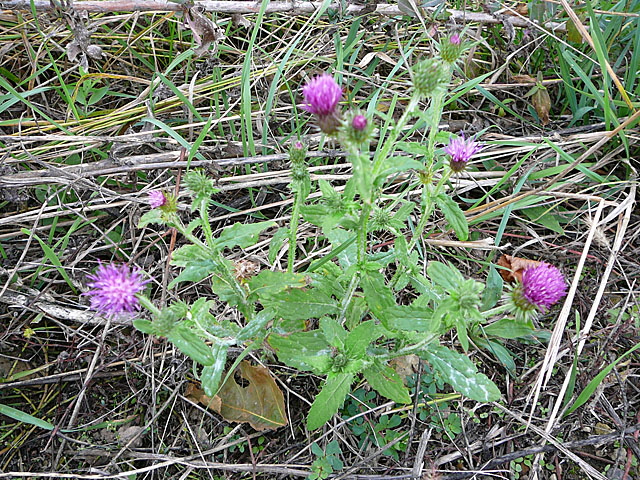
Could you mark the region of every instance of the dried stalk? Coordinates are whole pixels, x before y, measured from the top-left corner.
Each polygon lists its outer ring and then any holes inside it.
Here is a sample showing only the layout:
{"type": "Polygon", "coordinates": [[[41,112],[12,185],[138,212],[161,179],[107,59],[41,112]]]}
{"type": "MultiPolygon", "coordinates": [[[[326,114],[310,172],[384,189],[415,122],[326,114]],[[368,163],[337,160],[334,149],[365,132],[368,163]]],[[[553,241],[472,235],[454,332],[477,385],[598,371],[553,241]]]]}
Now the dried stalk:
{"type": "MultiPolygon", "coordinates": [[[[94,1],[89,0],[75,2],[72,7],[77,11],[85,11],[91,13],[100,13],[128,11],[183,11],[183,5],[167,0],[116,0],[94,1]]],[[[475,22],[489,24],[498,24],[507,21],[516,27],[531,27],[534,23],[518,14],[508,15],[499,15],[476,12],[469,12],[452,9],[446,9],[452,19],[460,23],[475,22]]],[[[207,11],[228,14],[257,14],[260,9],[260,2],[242,0],[238,1],[205,1],[195,2],[207,11]]],[[[293,15],[306,15],[314,13],[320,8],[322,2],[297,2],[273,1],[266,6],[266,13],[289,13],[293,15]]],[[[0,2],[0,10],[17,10],[30,11],[33,7],[37,11],[45,11],[53,9],[51,0],[5,0],[0,2]]],[[[370,6],[352,3],[347,6],[346,12],[350,14],[367,13],[373,13],[386,16],[396,16],[403,15],[397,4],[377,4],[375,10],[370,11],[370,6]]],[[[550,30],[559,31],[566,31],[565,23],[547,22],[543,25],[550,30]]],[[[331,5],[334,10],[340,9],[340,4],[336,3],[331,5]]]]}

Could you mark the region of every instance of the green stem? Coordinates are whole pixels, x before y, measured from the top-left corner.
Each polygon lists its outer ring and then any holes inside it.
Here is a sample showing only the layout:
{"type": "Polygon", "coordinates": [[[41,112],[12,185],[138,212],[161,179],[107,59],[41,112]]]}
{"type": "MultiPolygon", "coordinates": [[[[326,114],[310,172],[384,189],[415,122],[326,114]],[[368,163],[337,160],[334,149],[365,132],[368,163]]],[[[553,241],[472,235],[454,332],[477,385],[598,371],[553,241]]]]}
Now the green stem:
{"type": "Polygon", "coordinates": [[[199,208],[200,214],[202,221],[202,227],[205,237],[207,245],[211,248],[213,245],[213,235],[209,221],[208,210],[208,201],[203,200],[199,208]]]}
{"type": "Polygon", "coordinates": [[[299,221],[300,209],[303,202],[302,196],[300,192],[302,185],[298,185],[294,192],[294,200],[291,217],[289,231],[289,236],[288,265],[287,272],[293,273],[297,244],[297,232],[299,221]]]}

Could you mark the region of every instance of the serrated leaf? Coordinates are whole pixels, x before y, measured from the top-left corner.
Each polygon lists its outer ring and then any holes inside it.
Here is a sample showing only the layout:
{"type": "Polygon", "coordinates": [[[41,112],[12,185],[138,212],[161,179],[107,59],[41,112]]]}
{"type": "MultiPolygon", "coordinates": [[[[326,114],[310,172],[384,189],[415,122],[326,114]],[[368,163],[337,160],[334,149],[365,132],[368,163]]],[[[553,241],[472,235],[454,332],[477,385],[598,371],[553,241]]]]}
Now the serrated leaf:
{"type": "Polygon", "coordinates": [[[291,320],[297,320],[313,318],[319,318],[325,315],[334,314],[338,312],[337,302],[327,295],[317,289],[312,289],[307,290],[297,289],[281,292],[264,299],[262,302],[264,307],[274,309],[277,315],[283,318],[291,320]]]}
{"type": "Polygon", "coordinates": [[[212,354],[215,359],[213,364],[203,368],[200,378],[203,389],[206,395],[212,398],[217,392],[226,363],[228,347],[227,345],[217,344],[212,345],[212,354]]]}
{"type": "Polygon", "coordinates": [[[213,364],[215,360],[210,349],[199,336],[183,324],[179,323],[174,326],[167,336],[168,339],[183,353],[201,365],[208,366],[213,364]]]}
{"type": "Polygon", "coordinates": [[[241,376],[250,384],[242,388],[232,377],[227,380],[220,390],[218,395],[221,400],[221,406],[220,413],[226,420],[236,422],[247,422],[255,429],[259,431],[270,429],[275,429],[288,424],[284,406],[284,397],[267,368],[260,366],[252,366],[249,362],[243,361],[240,365],[241,376]]]}
{"type": "Polygon", "coordinates": [[[266,334],[266,326],[276,314],[271,309],[265,309],[256,314],[252,320],[237,334],[237,340],[241,342],[258,338],[263,338],[266,334]]]}
{"type": "MultiPolygon", "coordinates": [[[[352,239],[353,235],[345,230],[338,228],[334,228],[325,232],[330,242],[334,251],[337,250],[352,239]]],[[[340,265],[344,269],[346,269],[357,262],[357,248],[355,242],[352,242],[345,248],[341,250],[337,255],[340,265]]]]}
{"type": "Polygon", "coordinates": [[[401,378],[393,369],[376,361],[373,365],[366,369],[363,373],[364,377],[372,388],[385,397],[398,403],[411,403],[410,395],[401,378]]]}
{"type": "Polygon", "coordinates": [[[317,330],[305,332],[297,332],[286,336],[280,335],[270,335],[268,342],[275,351],[280,361],[292,367],[305,371],[311,371],[317,374],[325,374],[331,369],[332,363],[331,359],[332,349],[321,332],[317,330]]]}
{"type": "Polygon", "coordinates": [[[348,333],[336,320],[330,317],[322,317],[320,320],[320,328],[327,342],[332,346],[342,350],[344,347],[344,343],[348,333]]]}
{"type": "Polygon", "coordinates": [[[367,304],[373,313],[383,324],[387,329],[387,319],[385,312],[391,308],[396,306],[394,295],[385,283],[384,278],[380,273],[375,272],[371,272],[361,279],[361,284],[367,304]]]}
{"type": "Polygon", "coordinates": [[[330,373],[327,377],[322,389],[315,399],[312,405],[307,418],[307,429],[312,430],[319,428],[329,421],[333,415],[337,413],[339,409],[344,403],[346,397],[349,392],[354,379],[354,375],[349,373],[330,373]]]}
{"type": "Polygon", "coordinates": [[[420,352],[436,371],[438,371],[446,382],[450,384],[456,391],[474,400],[481,402],[486,402],[497,401],[501,395],[499,390],[495,384],[485,375],[477,372],[475,365],[467,356],[439,345],[430,344],[425,352],[420,352]]]}
{"type": "Polygon", "coordinates": [[[218,238],[214,239],[212,248],[218,250],[222,250],[226,248],[231,248],[238,246],[242,249],[253,245],[257,242],[262,231],[277,224],[273,221],[267,221],[248,224],[243,224],[237,223],[224,229],[218,238]]]}
{"type": "Polygon", "coordinates": [[[361,359],[367,357],[367,348],[371,343],[374,340],[381,335],[379,329],[377,329],[374,321],[368,320],[355,327],[352,331],[348,333],[344,342],[345,348],[345,352],[350,359],[361,359]]]}
{"type": "Polygon", "coordinates": [[[247,283],[249,287],[251,297],[260,299],[269,297],[290,289],[299,289],[307,286],[305,275],[293,273],[267,270],[263,270],[256,276],[251,278],[247,283]]]}
{"type": "Polygon", "coordinates": [[[451,227],[461,241],[467,241],[469,232],[468,227],[468,223],[463,211],[462,211],[458,205],[452,198],[445,194],[439,194],[436,198],[436,202],[451,227]]]}
{"type": "Polygon", "coordinates": [[[279,228],[274,234],[271,239],[269,246],[268,257],[270,265],[271,263],[272,265],[276,258],[288,236],[289,231],[288,228],[279,228]]]}

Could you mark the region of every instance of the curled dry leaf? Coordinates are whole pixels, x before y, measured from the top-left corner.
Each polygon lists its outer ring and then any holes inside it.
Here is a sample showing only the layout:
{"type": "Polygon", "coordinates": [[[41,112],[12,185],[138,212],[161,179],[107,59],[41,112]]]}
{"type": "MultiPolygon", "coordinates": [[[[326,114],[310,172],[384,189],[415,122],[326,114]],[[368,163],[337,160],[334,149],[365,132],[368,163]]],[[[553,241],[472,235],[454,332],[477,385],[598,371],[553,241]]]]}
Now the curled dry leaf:
{"type": "Polygon", "coordinates": [[[216,25],[206,14],[206,12],[201,6],[195,6],[185,11],[185,19],[187,24],[191,30],[197,46],[194,51],[198,57],[204,55],[208,50],[211,44],[214,46],[213,53],[217,52],[217,45],[225,36],[221,28],[216,25]]]}
{"type": "Polygon", "coordinates": [[[417,372],[420,360],[418,356],[414,354],[397,357],[389,361],[389,366],[395,370],[402,379],[406,385],[406,378],[411,375],[417,372]]]}
{"type": "Polygon", "coordinates": [[[518,257],[514,257],[507,255],[502,255],[498,260],[497,265],[504,268],[499,270],[499,272],[505,282],[522,282],[522,274],[525,269],[535,267],[541,264],[541,262],[526,259],[518,257]]]}

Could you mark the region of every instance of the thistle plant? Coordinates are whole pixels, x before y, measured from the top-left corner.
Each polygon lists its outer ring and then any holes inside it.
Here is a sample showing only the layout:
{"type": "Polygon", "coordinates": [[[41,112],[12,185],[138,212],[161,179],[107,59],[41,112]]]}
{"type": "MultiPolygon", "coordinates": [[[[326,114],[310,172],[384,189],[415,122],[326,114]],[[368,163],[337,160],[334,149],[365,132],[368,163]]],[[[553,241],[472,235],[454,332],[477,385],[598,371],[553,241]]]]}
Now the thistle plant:
{"type": "Polygon", "coordinates": [[[206,281],[213,295],[190,302],[177,301],[160,309],[141,293],[145,283],[139,272],[115,266],[101,266],[89,283],[92,307],[106,313],[135,312],[139,304],[151,312],[152,320],[134,320],[134,325],[143,332],[167,338],[201,367],[197,370],[206,395],[214,396],[224,380],[250,351],[274,352],[278,360],[298,370],[309,371],[326,378],[308,413],[307,426],[312,430],[322,426],[340,409],[354,382],[363,377],[378,393],[398,403],[411,403],[411,394],[389,362],[393,359],[414,353],[432,366],[455,390],[477,401],[495,401],[501,396],[498,387],[486,376],[478,372],[470,357],[440,342],[453,329],[465,353],[475,345],[504,353],[507,349],[498,344],[500,337],[514,338],[508,330],[518,321],[520,335],[529,331],[530,311],[545,312],[565,294],[566,285],[558,269],[545,264],[524,274],[522,283],[512,289],[505,304],[486,311],[482,309],[485,285],[476,279],[465,278],[454,266],[435,261],[428,264],[425,276],[415,245],[437,209],[460,240],[467,240],[469,229],[463,210],[447,192],[449,175],[461,171],[484,146],[474,139],[452,136],[444,149],[438,150],[436,138],[453,66],[464,48],[459,36],[451,35],[440,48],[441,57],[423,60],[414,66],[411,95],[401,116],[390,128],[380,129],[378,142],[373,143],[377,117],[357,109],[342,111],[343,90],[329,73],[314,77],[302,87],[302,109],[310,113],[322,132],[335,137],[347,153],[353,173],[340,192],[327,181],[312,182],[306,165],[307,147],[296,140],[289,149],[293,203],[289,225],[276,230],[276,221],[232,225],[214,236],[209,219],[209,207],[217,189],[205,173],[193,169],[184,176],[195,218],[185,226],[177,212],[176,199],[167,193],[154,191],[149,194],[150,211],[141,217],[140,226],[156,223],[177,229],[183,244],[172,254],[172,264],[181,271],[169,286],[206,281]],[[272,235],[272,251],[277,252],[288,239],[287,271],[261,267],[245,258],[231,263],[229,254],[256,244],[264,233],[272,235]],[[298,227],[301,219],[316,226],[320,240],[325,239],[331,251],[296,271],[299,236],[298,227]],[[387,181],[401,172],[418,179],[422,189],[419,205],[402,195],[384,197],[387,181]],[[426,143],[407,141],[405,128],[417,115],[426,118],[426,143]],[[384,252],[372,251],[370,241],[372,232],[385,232],[393,238],[393,247],[384,252]],[[238,312],[238,322],[212,314],[217,301],[225,303],[238,312]],[[397,292],[410,285],[417,296],[409,305],[396,302],[397,292]],[[417,209],[418,221],[410,240],[408,219],[417,209]],[[230,347],[241,352],[229,367],[226,362],[230,347]],[[322,194],[316,202],[307,200],[315,188],[322,194]],[[420,111],[422,103],[429,105],[424,113],[420,111]]]}

